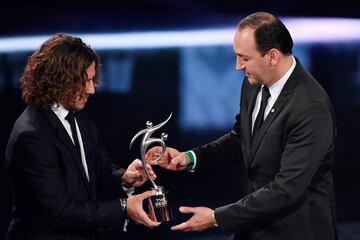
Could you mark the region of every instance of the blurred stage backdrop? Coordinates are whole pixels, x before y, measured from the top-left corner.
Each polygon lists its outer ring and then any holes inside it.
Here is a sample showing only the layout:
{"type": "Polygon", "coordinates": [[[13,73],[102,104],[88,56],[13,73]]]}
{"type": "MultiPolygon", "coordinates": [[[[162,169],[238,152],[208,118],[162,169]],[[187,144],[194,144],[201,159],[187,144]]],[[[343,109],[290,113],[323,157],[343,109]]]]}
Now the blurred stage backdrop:
{"type": "MultiPolygon", "coordinates": [[[[236,25],[241,18],[255,11],[269,11],[280,17],[293,35],[295,45],[294,54],[319,81],[329,94],[336,111],[338,133],[334,171],[340,239],[360,239],[360,206],[360,164],[358,150],[360,143],[360,44],[360,3],[344,0],[341,5],[326,1],[269,1],[199,0],[195,1],[135,0],[111,1],[111,0],[28,2],[6,0],[0,8],[0,101],[1,120],[0,157],[1,162],[0,181],[0,239],[4,239],[11,208],[11,195],[4,169],[4,150],[14,121],[25,107],[20,98],[19,80],[27,58],[46,39],[56,32],[70,33],[81,37],[97,51],[101,58],[102,65],[100,75],[102,83],[95,95],[89,99],[86,109],[97,124],[104,143],[114,161],[124,167],[139,156],[138,141],[132,150],[127,149],[134,134],[145,127],[145,122],[149,120],[156,124],[164,120],[173,111],[173,116],[169,123],[153,136],[159,136],[162,131],[169,134],[167,145],[183,150],[206,143],[219,137],[231,129],[236,114],[239,110],[239,100],[243,74],[235,70],[235,56],[232,50],[232,40],[236,25]]],[[[103,239],[231,239],[216,229],[200,233],[178,233],[169,231],[169,227],[187,219],[189,215],[178,214],[179,205],[215,207],[236,201],[242,196],[242,167],[238,166],[193,174],[185,172],[169,172],[155,168],[158,178],[156,182],[163,185],[170,191],[173,204],[174,219],[151,231],[131,223],[128,232],[124,233],[119,229],[103,232],[103,239]]],[[[148,189],[148,185],[141,188],[140,192],[148,189]]]]}

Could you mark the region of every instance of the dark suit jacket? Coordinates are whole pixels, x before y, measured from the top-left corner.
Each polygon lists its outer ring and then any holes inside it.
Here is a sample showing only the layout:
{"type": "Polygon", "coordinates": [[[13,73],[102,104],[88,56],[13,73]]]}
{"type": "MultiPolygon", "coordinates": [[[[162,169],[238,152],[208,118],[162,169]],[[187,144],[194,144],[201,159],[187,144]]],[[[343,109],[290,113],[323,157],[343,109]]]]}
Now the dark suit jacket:
{"type": "Polygon", "coordinates": [[[301,64],[297,61],[296,67],[285,85],[273,107],[251,145],[251,117],[257,93],[258,86],[251,86],[247,79],[244,80],[241,95],[240,111],[232,132],[213,142],[195,149],[198,160],[197,168],[212,168],[239,162],[244,164],[246,175],[247,194],[237,202],[217,208],[215,212],[216,218],[221,230],[228,234],[235,233],[236,238],[240,239],[279,240],[329,240],[337,238],[335,219],[333,184],[331,169],[334,152],[334,142],[336,131],[332,107],[328,96],[316,80],[302,68],[301,64]]]}
{"type": "Polygon", "coordinates": [[[14,206],[12,214],[12,220],[9,226],[7,239],[11,240],[16,239],[93,239],[98,228],[115,226],[121,227],[123,217],[119,197],[125,196],[121,186],[120,176],[112,175],[112,165],[100,144],[97,132],[93,124],[81,112],[77,114],[77,121],[81,132],[84,145],[90,181],[87,180],[80,157],[77,153],[70,137],[60,121],[53,111],[40,110],[33,107],[27,107],[16,122],[7,145],[6,158],[12,184],[14,197],[14,206]]]}

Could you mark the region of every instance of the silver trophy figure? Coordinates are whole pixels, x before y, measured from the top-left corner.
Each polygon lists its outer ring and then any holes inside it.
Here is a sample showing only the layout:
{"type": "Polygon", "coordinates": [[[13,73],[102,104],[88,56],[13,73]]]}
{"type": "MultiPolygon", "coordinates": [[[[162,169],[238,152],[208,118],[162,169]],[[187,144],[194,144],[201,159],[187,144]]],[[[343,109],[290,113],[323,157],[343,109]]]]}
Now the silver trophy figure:
{"type": "Polygon", "coordinates": [[[162,133],[160,138],[151,138],[151,136],[155,131],[159,129],[169,121],[172,115],[172,112],[167,119],[163,122],[153,127],[153,123],[149,121],[146,122],[146,129],[141,130],[133,137],[130,143],[130,148],[136,139],[141,135],[143,135],[140,146],[141,159],[145,173],[153,186],[152,188],[157,194],[149,198],[148,203],[150,219],[154,221],[163,222],[168,221],[172,218],[171,209],[168,200],[168,193],[163,186],[158,186],[150,176],[148,170],[146,166],[145,155],[148,147],[152,144],[160,144],[162,148],[160,154],[152,163],[158,161],[165,154],[166,148],[165,142],[168,136],[166,133],[162,133]]]}

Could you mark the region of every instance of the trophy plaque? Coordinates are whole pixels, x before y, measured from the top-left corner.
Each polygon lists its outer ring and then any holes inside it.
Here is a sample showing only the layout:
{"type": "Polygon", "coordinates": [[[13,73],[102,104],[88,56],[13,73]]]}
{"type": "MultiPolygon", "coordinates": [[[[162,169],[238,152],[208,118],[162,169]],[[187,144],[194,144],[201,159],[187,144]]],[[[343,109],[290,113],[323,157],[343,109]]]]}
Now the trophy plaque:
{"type": "Polygon", "coordinates": [[[140,153],[141,159],[145,173],[150,181],[152,185],[152,189],[157,193],[148,199],[149,216],[153,221],[162,222],[170,221],[172,217],[170,205],[169,204],[168,193],[163,186],[157,186],[153,179],[151,179],[146,165],[145,156],[148,147],[152,144],[161,144],[162,150],[157,158],[152,161],[153,163],[159,160],[164,154],[166,150],[165,142],[168,136],[166,133],[162,133],[160,138],[152,138],[151,136],[155,131],[159,129],[169,121],[172,115],[172,112],[167,119],[163,122],[153,127],[153,123],[149,121],[146,122],[146,128],[138,132],[132,139],[130,143],[130,149],[134,142],[139,136],[143,135],[140,145],[140,153]]]}

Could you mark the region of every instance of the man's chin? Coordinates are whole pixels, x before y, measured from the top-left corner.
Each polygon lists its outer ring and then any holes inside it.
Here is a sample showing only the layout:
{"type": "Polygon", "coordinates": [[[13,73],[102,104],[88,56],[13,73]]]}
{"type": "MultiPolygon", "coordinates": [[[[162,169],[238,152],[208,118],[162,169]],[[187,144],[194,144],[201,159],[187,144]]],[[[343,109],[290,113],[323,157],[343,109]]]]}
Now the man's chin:
{"type": "Polygon", "coordinates": [[[83,109],[85,106],[87,102],[87,98],[83,98],[85,99],[81,99],[81,101],[76,102],[74,105],[75,111],[79,111],[83,109]]]}
{"type": "Polygon", "coordinates": [[[253,78],[249,77],[248,76],[248,81],[250,84],[251,85],[257,85],[258,83],[258,81],[253,78]]]}
{"type": "Polygon", "coordinates": [[[73,110],[77,112],[77,111],[81,111],[83,108],[84,110],[84,108],[86,104],[86,102],[82,103],[78,103],[71,106],[72,110],[73,110]]]}
{"type": "Polygon", "coordinates": [[[76,111],[81,111],[83,108],[84,110],[85,104],[82,105],[80,105],[76,106],[76,111]]]}

